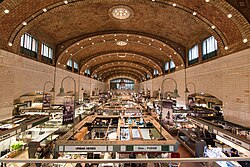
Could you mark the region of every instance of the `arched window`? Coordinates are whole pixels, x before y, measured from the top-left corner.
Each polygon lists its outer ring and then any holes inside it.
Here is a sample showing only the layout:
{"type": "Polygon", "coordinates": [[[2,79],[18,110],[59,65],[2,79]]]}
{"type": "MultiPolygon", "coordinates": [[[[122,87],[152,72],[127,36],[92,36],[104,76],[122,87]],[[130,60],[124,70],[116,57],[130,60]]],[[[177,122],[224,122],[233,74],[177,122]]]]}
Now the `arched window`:
{"type": "Polygon", "coordinates": [[[30,35],[26,33],[22,35],[21,38],[20,44],[21,48],[20,52],[21,50],[21,54],[22,53],[29,56],[36,58],[37,57],[38,47],[38,42],[35,38],[30,35]]]}
{"type": "Polygon", "coordinates": [[[84,74],[84,75],[89,76],[90,76],[90,70],[89,69],[85,69],[84,74]]]}
{"type": "Polygon", "coordinates": [[[68,70],[72,70],[73,62],[71,58],[70,58],[67,63],[67,68],[68,70]]]}
{"type": "Polygon", "coordinates": [[[154,69],[154,74],[153,72],[154,76],[155,77],[159,75],[159,73],[157,69],[156,69],[154,69]]]}
{"type": "Polygon", "coordinates": [[[170,72],[174,72],[175,70],[175,64],[173,60],[171,60],[170,63],[170,72]]]}
{"type": "Polygon", "coordinates": [[[96,73],[95,73],[93,77],[95,78],[93,79],[97,79],[97,77],[98,77],[96,73]]]}
{"type": "Polygon", "coordinates": [[[216,56],[217,52],[217,43],[216,39],[212,36],[203,41],[202,46],[202,59],[204,60],[209,58],[212,57],[216,56]]]}
{"type": "Polygon", "coordinates": [[[188,61],[189,65],[192,64],[197,63],[198,62],[199,52],[198,48],[198,44],[195,45],[195,46],[190,49],[189,48],[188,57],[188,61]]]}
{"type": "Polygon", "coordinates": [[[166,62],[165,67],[165,72],[167,73],[169,69],[169,62],[166,62]]]}
{"type": "Polygon", "coordinates": [[[76,62],[74,62],[74,72],[78,72],[79,66],[78,68],[78,63],[76,62]]]}

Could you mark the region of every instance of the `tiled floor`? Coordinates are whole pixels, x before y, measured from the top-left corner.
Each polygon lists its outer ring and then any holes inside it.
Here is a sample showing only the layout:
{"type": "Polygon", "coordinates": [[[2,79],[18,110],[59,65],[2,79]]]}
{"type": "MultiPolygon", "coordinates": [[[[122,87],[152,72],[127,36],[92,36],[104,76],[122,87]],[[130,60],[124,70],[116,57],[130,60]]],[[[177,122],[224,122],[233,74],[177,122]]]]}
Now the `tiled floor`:
{"type": "MultiPolygon", "coordinates": [[[[178,152],[180,153],[181,157],[182,158],[186,158],[193,157],[193,155],[185,148],[180,144],[178,148],[178,152]]],[[[186,163],[181,163],[180,167],[202,167],[204,166],[200,163],[184,162],[186,163]]]]}

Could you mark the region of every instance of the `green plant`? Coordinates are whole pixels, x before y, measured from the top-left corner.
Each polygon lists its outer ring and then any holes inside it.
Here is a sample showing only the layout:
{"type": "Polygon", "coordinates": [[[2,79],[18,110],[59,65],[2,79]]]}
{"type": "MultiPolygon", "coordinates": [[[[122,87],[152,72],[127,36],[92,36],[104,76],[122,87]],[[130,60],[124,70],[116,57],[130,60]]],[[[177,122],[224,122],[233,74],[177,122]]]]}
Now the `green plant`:
{"type": "Polygon", "coordinates": [[[24,145],[21,143],[16,143],[12,145],[11,144],[11,148],[14,150],[16,150],[22,147],[24,145]]]}

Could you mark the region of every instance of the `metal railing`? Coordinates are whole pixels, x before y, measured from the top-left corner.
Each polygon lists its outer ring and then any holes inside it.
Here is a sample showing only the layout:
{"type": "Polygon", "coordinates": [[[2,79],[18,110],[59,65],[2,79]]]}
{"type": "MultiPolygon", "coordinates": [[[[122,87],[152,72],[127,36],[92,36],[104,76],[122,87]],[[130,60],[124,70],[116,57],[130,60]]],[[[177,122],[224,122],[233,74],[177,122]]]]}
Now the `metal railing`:
{"type": "Polygon", "coordinates": [[[250,157],[228,157],[224,158],[164,158],[136,159],[16,159],[12,158],[0,159],[0,162],[9,163],[164,163],[177,162],[181,163],[186,162],[206,162],[225,161],[250,161],[250,157]]]}

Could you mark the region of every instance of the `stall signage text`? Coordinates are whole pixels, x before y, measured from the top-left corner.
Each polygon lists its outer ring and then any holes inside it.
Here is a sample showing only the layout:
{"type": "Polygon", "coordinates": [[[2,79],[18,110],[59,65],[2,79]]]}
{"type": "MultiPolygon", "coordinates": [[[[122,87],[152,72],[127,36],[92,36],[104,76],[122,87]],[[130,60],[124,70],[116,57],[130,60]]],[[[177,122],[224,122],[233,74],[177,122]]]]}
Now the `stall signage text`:
{"type": "Polygon", "coordinates": [[[65,146],[65,151],[73,151],[82,152],[80,151],[88,152],[103,151],[107,151],[107,146],[65,146]]]}
{"type": "Polygon", "coordinates": [[[0,135],[0,140],[3,140],[8,138],[16,134],[16,131],[12,132],[11,132],[7,134],[5,134],[1,136],[0,135]]]}
{"type": "Polygon", "coordinates": [[[161,151],[161,146],[134,146],[134,151],[161,151]]]}
{"type": "Polygon", "coordinates": [[[245,148],[249,150],[250,149],[250,145],[245,143],[246,142],[243,142],[234,138],[232,138],[229,136],[221,132],[218,132],[218,135],[224,138],[225,139],[226,139],[236,144],[245,148]]]}

